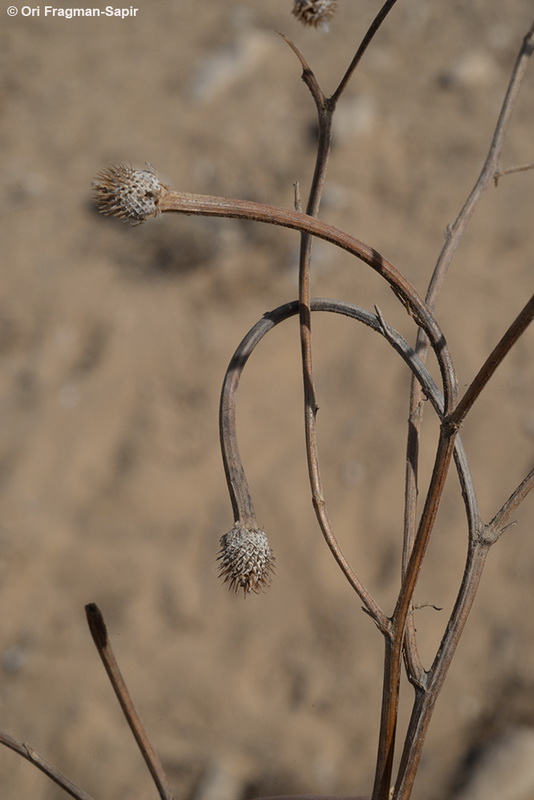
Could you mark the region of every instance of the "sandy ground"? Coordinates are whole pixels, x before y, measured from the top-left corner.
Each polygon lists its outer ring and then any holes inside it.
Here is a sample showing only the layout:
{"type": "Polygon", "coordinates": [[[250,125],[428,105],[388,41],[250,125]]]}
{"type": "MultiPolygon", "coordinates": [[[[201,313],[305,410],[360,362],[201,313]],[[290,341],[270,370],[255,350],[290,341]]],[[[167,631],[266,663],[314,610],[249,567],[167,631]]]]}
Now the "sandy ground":
{"type": "MultiPolygon", "coordinates": [[[[90,179],[112,160],[152,165],[175,188],[292,205],[295,180],[305,197],[314,163],[314,111],[294,55],[275,31],[281,30],[302,48],[327,93],[333,91],[378,6],[374,0],[342,0],[329,34],[301,28],[289,13],[289,0],[143,0],[135,18],[63,18],[2,13],[0,32],[0,220],[3,256],[0,289],[0,598],[1,728],[33,746],[96,798],[148,798],[155,790],[121,716],[85,625],[84,604],[96,601],[105,615],[118,659],[178,798],[230,800],[283,792],[364,793],[372,786],[381,683],[382,641],[327,551],[314,520],[304,461],[298,330],[293,321],[279,327],[262,343],[244,375],[238,409],[240,442],[261,524],[267,529],[278,563],[271,591],[245,601],[226,592],[217,579],[218,538],[233,524],[218,449],[217,412],[219,388],[229,358],[245,331],[266,311],[296,296],[297,234],[235,221],[165,217],[136,228],[97,215],[91,201],[90,179]]],[[[444,237],[481,168],[514,58],[532,17],[532,0],[400,1],[340,104],[322,216],[380,250],[423,292],[444,237]]],[[[325,494],[334,527],[348,557],[388,614],[398,590],[408,378],[406,369],[378,338],[347,321],[323,317],[314,323],[321,459],[325,494]]],[[[529,498],[516,516],[519,522],[491,552],[476,605],[436,711],[413,798],[420,800],[450,799],[480,744],[511,729],[534,726],[533,503],[529,498]]],[[[532,290],[534,177],[528,173],[507,178],[483,200],[457,254],[437,312],[464,388],[532,290]]],[[[500,369],[465,426],[464,438],[484,519],[489,520],[532,465],[534,422],[533,334],[527,333],[500,369]]],[[[446,623],[465,557],[465,528],[456,479],[452,477],[419,589],[418,602],[444,608],[417,612],[421,650],[428,665],[446,623]]],[[[378,307],[413,342],[414,326],[391,293],[370,271],[322,242],[314,247],[313,293],[378,307]]],[[[0,750],[0,796],[9,800],[56,800],[66,795],[10,750],[0,750]]],[[[532,160],[534,76],[531,65],[505,148],[504,166],[532,160]]],[[[429,411],[420,490],[426,486],[437,431],[429,411]]],[[[412,692],[405,686],[404,725],[412,692]]]]}

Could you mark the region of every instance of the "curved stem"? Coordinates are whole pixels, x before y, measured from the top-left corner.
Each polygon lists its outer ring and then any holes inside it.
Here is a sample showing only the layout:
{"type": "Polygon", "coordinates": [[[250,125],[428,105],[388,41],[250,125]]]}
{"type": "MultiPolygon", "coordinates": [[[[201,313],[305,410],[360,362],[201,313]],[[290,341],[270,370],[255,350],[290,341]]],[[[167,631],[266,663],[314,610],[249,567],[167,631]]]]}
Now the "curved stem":
{"type": "MultiPolygon", "coordinates": [[[[223,382],[220,405],[221,450],[229,492],[236,519],[252,506],[248,484],[241,460],[237,441],[235,408],[240,377],[249,357],[266,334],[279,323],[297,314],[299,310],[299,301],[284,304],[268,313],[252,327],[240,343],[232,357],[223,382]]],[[[319,298],[311,300],[311,310],[341,314],[361,322],[383,336],[403,359],[421,384],[424,392],[441,418],[443,414],[443,397],[426,368],[403,337],[385,322],[381,314],[374,315],[351,304],[336,300],[319,298]]],[[[347,564],[333,534],[328,543],[338,563],[343,562],[345,575],[363,601],[367,611],[383,633],[388,633],[389,622],[383,613],[369,597],[368,593],[347,564]]],[[[474,495],[470,490],[470,475],[464,451],[459,436],[455,444],[455,459],[461,482],[467,487],[466,500],[471,514],[475,514],[476,504],[474,495]]]]}
{"type": "Polygon", "coordinates": [[[250,201],[184,193],[165,188],[159,200],[159,211],[163,213],[195,214],[209,216],[244,219],[281,226],[307,233],[327,241],[357,257],[385,279],[427,335],[437,358],[444,386],[445,410],[448,414],[454,405],[457,389],[454,371],[445,338],[435,318],[409,281],[388,261],[380,253],[349,234],[323,221],[293,210],[250,201]]]}
{"type": "Polygon", "coordinates": [[[226,371],[222,387],[219,408],[219,431],[222,459],[233,512],[234,522],[241,524],[244,528],[253,529],[257,528],[255,511],[245,472],[243,468],[238,446],[236,434],[236,403],[238,387],[243,369],[251,353],[266,331],[257,336],[256,325],[243,340],[234,353],[226,371]]]}
{"type": "MultiPolygon", "coordinates": [[[[299,313],[300,303],[296,301],[283,305],[266,314],[245,336],[234,353],[223,382],[220,405],[220,430],[222,455],[228,487],[235,518],[240,519],[253,507],[247,480],[241,461],[237,442],[235,408],[238,386],[242,372],[251,354],[262,339],[273,327],[286,319],[299,313]]],[[[347,579],[362,601],[367,612],[373,619],[382,632],[386,632],[389,624],[385,615],[356,575],[344,555],[330,527],[325,538],[336,561],[347,579]]],[[[379,331],[376,318],[362,311],[336,301],[324,300],[312,300],[311,310],[334,311],[358,318],[372,326],[371,318],[379,331]]]]}

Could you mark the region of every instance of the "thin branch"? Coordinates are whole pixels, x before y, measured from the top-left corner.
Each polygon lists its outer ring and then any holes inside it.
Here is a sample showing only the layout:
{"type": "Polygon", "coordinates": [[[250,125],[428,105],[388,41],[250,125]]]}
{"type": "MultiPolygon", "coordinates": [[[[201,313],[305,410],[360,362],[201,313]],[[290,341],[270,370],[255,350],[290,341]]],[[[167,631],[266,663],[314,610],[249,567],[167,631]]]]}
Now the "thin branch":
{"type": "Polygon", "coordinates": [[[386,0],[386,1],[374,19],[362,41],[351,63],[336,90],[329,100],[330,107],[334,108],[365,53],[386,17],[395,4],[396,0],[386,0]]]}
{"type": "MultiPolygon", "coordinates": [[[[352,582],[352,570],[340,550],[329,519],[321,480],[316,423],[317,407],[313,371],[311,313],[311,264],[312,234],[302,229],[299,260],[299,326],[304,394],[304,409],[305,435],[308,471],[313,505],[321,531],[343,573],[352,582]]],[[[316,217],[319,211],[330,152],[333,116],[338,99],[370,43],[396,0],[387,0],[366,34],[348,70],[334,95],[327,101],[315,76],[302,55],[294,45],[290,44],[303,66],[303,79],[308,87],[316,105],[319,133],[314,171],[306,210],[309,217],[316,217]]],[[[383,618],[380,628],[386,635],[387,627],[383,618]]]]}
{"type": "MultiPolygon", "coordinates": [[[[391,682],[397,692],[400,679],[402,654],[406,628],[407,618],[411,617],[412,599],[440,504],[451,459],[454,449],[455,430],[450,428],[446,430],[442,426],[428,492],[413,546],[403,579],[392,620],[393,634],[391,648],[388,655],[392,662],[388,667],[391,682]]],[[[393,711],[389,708],[389,719],[393,719],[393,711]]]]}
{"type": "MultiPolygon", "coordinates": [[[[442,686],[475,598],[488,549],[499,537],[494,527],[491,531],[479,524],[479,529],[470,535],[467,561],[458,596],[445,633],[425,684],[416,688],[416,696],[398,773],[394,796],[395,800],[406,800],[410,797],[424,741],[436,700],[442,686]]],[[[451,446],[463,420],[496,368],[534,317],[534,299],[533,297],[514,321],[486,361],[454,411],[443,420],[437,457],[425,508],[423,512],[422,524],[428,510],[430,530],[442,490],[437,487],[434,492],[433,483],[444,480],[451,446]]],[[[420,565],[415,564],[417,559],[422,560],[426,546],[425,525],[420,524],[393,619],[394,632],[400,631],[404,612],[408,604],[408,597],[413,596],[413,588],[405,585],[411,580],[414,586],[420,565]]],[[[524,497],[534,481],[534,477],[530,475],[515,492],[510,502],[517,504],[524,497]]],[[[511,510],[507,506],[502,515],[502,521],[511,510]]]]}
{"type": "Polygon", "coordinates": [[[501,177],[525,171],[529,171],[534,169],[534,162],[530,162],[530,163],[519,165],[509,168],[501,170],[496,170],[493,177],[494,181],[496,187],[501,177]]]}
{"type": "MultiPolygon", "coordinates": [[[[532,40],[534,33],[534,22],[524,38],[513,68],[488,153],[481,171],[455,222],[447,230],[447,236],[433,273],[425,299],[430,309],[435,310],[438,297],[454,253],[478,203],[495,174],[509,125],[521,86],[525,76],[529,58],[532,52],[532,40]]],[[[408,444],[408,462],[407,491],[409,495],[409,509],[405,549],[407,554],[412,547],[415,525],[415,505],[417,494],[417,476],[412,467],[418,448],[417,442],[422,418],[420,403],[421,394],[413,383],[410,405],[411,434],[408,444]]],[[[427,341],[424,331],[420,330],[417,338],[416,351],[424,363],[426,356],[427,341]]]]}
{"type": "Polygon", "coordinates": [[[300,62],[302,69],[302,79],[308,88],[316,105],[317,109],[321,109],[325,107],[326,103],[326,98],[312,69],[302,53],[293,41],[288,38],[284,33],[278,32],[282,38],[293,51],[300,62]]]}
{"type": "MultiPolygon", "coordinates": [[[[497,540],[504,521],[530,489],[534,479],[531,474],[517,489],[492,524],[484,530],[486,539],[482,538],[480,521],[476,517],[469,519],[470,540],[467,563],[458,597],[449,621],[448,627],[430,673],[428,686],[416,690],[416,697],[399,770],[394,794],[395,800],[409,800],[424,740],[435,703],[476,595],[489,544],[497,540]],[[491,541],[487,530],[492,530],[493,537],[491,541]]],[[[478,202],[497,171],[497,166],[512,113],[533,47],[534,22],[524,39],[513,70],[489,151],[480,176],[454,224],[447,232],[447,239],[433,274],[426,297],[427,304],[433,310],[454,252],[478,202]]],[[[449,428],[460,425],[476,398],[508,351],[532,319],[532,311],[527,304],[483,366],[448,421],[449,428]]],[[[417,476],[408,464],[407,471],[407,509],[405,531],[405,544],[407,554],[413,546],[417,476]]],[[[410,419],[414,416],[416,424],[410,431],[408,445],[408,462],[417,451],[422,412],[420,405],[420,391],[412,380],[410,419]]],[[[420,677],[420,662],[414,645],[413,622],[409,621],[405,638],[408,676],[420,677]]],[[[426,340],[423,332],[419,331],[416,351],[424,362],[426,350],[426,340]]]]}
{"type": "Polygon", "coordinates": [[[534,318],[534,294],[509,327],[480,369],[454,410],[445,421],[446,424],[456,427],[460,426],[477,398],[505,357],[528,327],[534,318]]]}
{"type": "MultiPolygon", "coordinates": [[[[454,456],[455,458],[462,496],[464,503],[470,531],[475,531],[480,522],[480,517],[478,509],[478,504],[471,474],[461,440],[457,438],[455,444],[454,456]]],[[[422,360],[412,348],[408,346],[411,357],[411,363],[412,376],[415,380],[422,394],[430,400],[441,421],[444,415],[443,400],[441,393],[436,388],[437,394],[435,398],[428,390],[429,384],[421,379],[419,375],[422,369],[428,377],[430,377],[422,360]]],[[[377,315],[383,330],[383,335],[390,340],[393,346],[397,349],[396,338],[400,335],[385,322],[379,309],[377,308],[377,315]]],[[[403,575],[405,570],[404,566],[403,575]]]]}
{"type": "Polygon", "coordinates": [[[470,545],[464,575],[459,593],[445,633],[429,674],[426,687],[416,689],[416,694],[399,767],[393,796],[394,800],[409,800],[412,790],[425,738],[436,702],[477,593],[489,546],[480,542],[470,545]]]}
{"type": "Polygon", "coordinates": [[[526,476],[510,496],[488,525],[487,530],[484,535],[485,540],[492,543],[498,539],[502,533],[510,527],[509,521],[511,516],[534,487],[534,467],[526,476]]]}
{"type": "Polygon", "coordinates": [[[92,797],[81,789],[52,765],[34,749],[27,744],[19,741],[4,732],[0,732],[0,744],[4,745],[17,753],[35,766],[45,774],[68,794],[77,800],[93,800],[92,797]]]}
{"type": "MultiPolygon", "coordinates": [[[[442,286],[455,251],[478,203],[495,175],[509,125],[532,50],[534,22],[523,41],[513,68],[488,153],[479,176],[453,225],[448,227],[446,239],[433,273],[426,296],[427,304],[434,312],[442,286]]],[[[418,385],[412,378],[409,409],[409,424],[406,455],[403,573],[404,575],[415,537],[418,493],[418,465],[419,439],[423,415],[422,395],[418,385]]],[[[413,619],[410,615],[407,623],[405,652],[407,673],[411,681],[416,683],[422,675],[422,665],[417,651],[413,619]]],[[[419,330],[415,349],[424,363],[427,349],[427,338],[423,330],[419,330]]],[[[479,523],[477,518],[468,517],[469,535],[472,539],[479,523]]]]}
{"type": "Polygon", "coordinates": [[[432,280],[427,297],[427,303],[434,309],[435,301],[455,251],[478,203],[494,177],[502,151],[505,139],[517,100],[533,49],[534,21],[524,38],[513,68],[488,153],[480,174],[473,188],[453,225],[448,228],[445,244],[440,254],[432,280]]]}
{"type": "Polygon", "coordinates": [[[125,717],[141,752],[160,795],[161,800],[174,800],[171,792],[160,760],[151,744],[121,673],[109,641],[105,624],[101,613],[96,604],[92,603],[85,606],[87,620],[92,637],[125,717]]]}

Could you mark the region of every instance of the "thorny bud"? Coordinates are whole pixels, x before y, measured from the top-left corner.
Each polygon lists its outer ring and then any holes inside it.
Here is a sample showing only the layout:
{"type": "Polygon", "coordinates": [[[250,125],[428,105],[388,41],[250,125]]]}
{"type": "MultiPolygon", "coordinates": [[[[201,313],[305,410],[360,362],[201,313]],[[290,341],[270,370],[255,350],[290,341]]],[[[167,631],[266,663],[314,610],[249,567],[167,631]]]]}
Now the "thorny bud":
{"type": "Polygon", "coordinates": [[[221,562],[219,575],[224,578],[224,582],[229,584],[229,589],[237,592],[242,588],[245,596],[251,592],[257,593],[269,587],[274,569],[274,557],[265,532],[260,529],[250,529],[241,527],[237,522],[233,529],[221,537],[220,542],[221,548],[217,560],[221,562]]]}
{"type": "Polygon", "coordinates": [[[337,0],[294,0],[294,4],[292,12],[297,19],[305,25],[316,27],[320,27],[327,32],[329,20],[334,16],[337,6],[337,0]]]}
{"type": "Polygon", "coordinates": [[[137,170],[126,164],[111,165],[100,172],[92,184],[96,205],[101,214],[117,217],[134,225],[138,225],[146,220],[159,214],[159,201],[162,194],[167,188],[150,169],[137,170]]]}

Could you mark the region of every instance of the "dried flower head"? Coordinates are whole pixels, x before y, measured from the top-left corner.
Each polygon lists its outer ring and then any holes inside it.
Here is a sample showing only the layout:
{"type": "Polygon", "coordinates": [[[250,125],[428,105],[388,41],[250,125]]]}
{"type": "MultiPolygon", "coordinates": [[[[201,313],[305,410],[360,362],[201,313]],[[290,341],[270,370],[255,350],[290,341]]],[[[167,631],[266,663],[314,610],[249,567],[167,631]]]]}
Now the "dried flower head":
{"type": "Polygon", "coordinates": [[[335,14],[337,6],[337,0],[294,0],[294,4],[292,12],[295,17],[305,25],[322,28],[328,31],[328,24],[330,20],[335,14]]]}
{"type": "Polygon", "coordinates": [[[159,214],[159,199],[166,188],[151,169],[138,170],[134,169],[129,165],[121,164],[111,165],[98,174],[92,185],[96,204],[98,209],[102,214],[114,216],[136,225],[159,214]]]}
{"type": "Polygon", "coordinates": [[[233,529],[221,537],[220,542],[221,548],[217,560],[221,562],[219,575],[229,584],[229,589],[237,592],[242,588],[245,596],[251,592],[258,593],[269,586],[274,572],[274,557],[265,532],[260,529],[247,529],[236,524],[233,529]]]}

